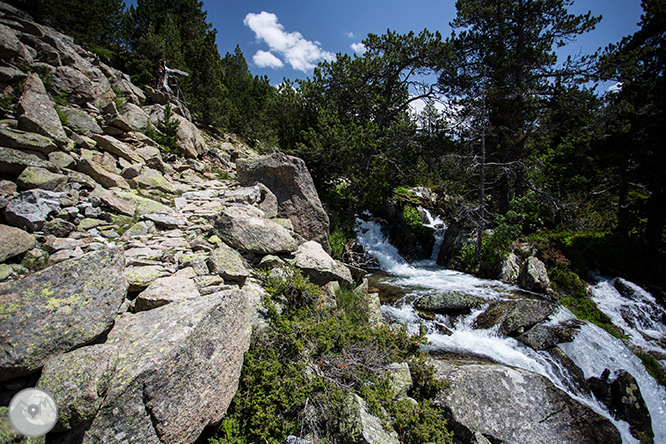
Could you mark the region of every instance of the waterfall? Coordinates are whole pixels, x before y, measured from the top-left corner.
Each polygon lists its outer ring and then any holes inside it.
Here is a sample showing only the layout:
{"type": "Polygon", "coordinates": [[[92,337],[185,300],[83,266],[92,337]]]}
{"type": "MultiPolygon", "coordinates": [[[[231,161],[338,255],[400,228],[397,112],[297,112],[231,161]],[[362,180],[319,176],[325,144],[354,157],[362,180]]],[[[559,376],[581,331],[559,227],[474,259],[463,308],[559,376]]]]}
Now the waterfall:
{"type": "Polygon", "coordinates": [[[432,251],[430,259],[431,263],[436,263],[439,253],[442,244],[444,240],[444,233],[447,227],[443,220],[437,215],[433,216],[431,212],[428,209],[424,208],[425,215],[427,220],[424,225],[434,230],[434,236],[435,240],[432,251]]]}
{"type": "MultiPolygon", "coordinates": [[[[433,322],[420,318],[411,303],[427,293],[450,291],[460,291],[484,298],[489,302],[510,297],[519,288],[497,281],[487,280],[439,267],[432,260],[410,265],[388,241],[382,232],[380,224],[371,220],[363,220],[359,218],[357,222],[358,241],[368,253],[376,257],[381,267],[389,275],[382,278],[381,282],[404,289],[407,295],[398,302],[381,307],[387,321],[405,324],[410,332],[418,333],[421,326],[425,328],[430,345],[423,347],[427,350],[444,350],[486,356],[502,364],[517,367],[543,375],[575,399],[610,419],[620,431],[624,443],[639,443],[630,433],[627,422],[615,420],[599,402],[588,394],[580,392],[566,368],[556,361],[546,352],[533,350],[512,338],[498,336],[495,329],[483,330],[473,328],[474,320],[487,306],[482,307],[468,315],[452,319],[448,316],[438,314],[433,322]],[[450,336],[441,332],[442,324],[450,330],[450,336]]],[[[625,345],[594,325],[585,324],[573,343],[560,344],[560,348],[583,370],[585,377],[600,376],[605,367],[612,371],[625,369],[636,378],[651,414],[656,443],[666,441],[666,393],[646,371],[641,362],[625,345]]],[[[568,310],[562,306],[551,318],[549,322],[556,323],[576,317],[568,310]]],[[[600,283],[597,290],[593,289],[593,297],[597,300],[601,294],[607,295],[613,286],[600,283]]],[[[656,325],[649,324],[645,320],[635,323],[645,326],[647,331],[663,331],[656,325]]],[[[649,297],[639,292],[637,297],[650,301],[649,297]]],[[[613,298],[620,297],[614,289],[613,298]]]]}

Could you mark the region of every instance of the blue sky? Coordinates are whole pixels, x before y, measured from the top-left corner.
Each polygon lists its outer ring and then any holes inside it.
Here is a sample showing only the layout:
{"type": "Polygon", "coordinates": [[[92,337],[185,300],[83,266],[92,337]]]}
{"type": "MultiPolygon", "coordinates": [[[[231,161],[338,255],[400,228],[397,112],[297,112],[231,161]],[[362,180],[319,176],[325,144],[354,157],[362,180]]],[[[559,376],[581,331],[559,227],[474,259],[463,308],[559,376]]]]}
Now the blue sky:
{"type": "MultiPolygon", "coordinates": [[[[280,84],[284,77],[291,79],[306,78],[312,74],[312,67],[322,60],[330,59],[338,52],[352,54],[367,33],[383,34],[388,28],[404,34],[412,30],[418,32],[425,28],[439,32],[445,37],[451,33],[449,23],[455,16],[455,0],[245,0],[241,1],[221,0],[204,0],[204,8],[208,14],[208,21],[218,30],[217,41],[221,56],[234,51],[236,44],[240,46],[253,74],[267,75],[273,84],[280,84]]],[[[603,20],[594,31],[582,36],[559,53],[563,54],[590,53],[636,31],[642,10],[639,0],[575,0],[570,12],[579,14],[590,11],[595,15],[603,15],[603,20]]]]}

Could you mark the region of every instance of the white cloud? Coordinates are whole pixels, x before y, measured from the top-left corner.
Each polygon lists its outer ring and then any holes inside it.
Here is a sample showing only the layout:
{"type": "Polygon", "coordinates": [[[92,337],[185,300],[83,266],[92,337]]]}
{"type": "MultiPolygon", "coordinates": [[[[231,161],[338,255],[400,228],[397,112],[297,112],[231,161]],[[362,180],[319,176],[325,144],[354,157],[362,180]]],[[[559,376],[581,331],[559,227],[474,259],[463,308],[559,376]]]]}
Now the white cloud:
{"type": "Polygon", "coordinates": [[[344,34],[349,38],[352,38],[352,40],[355,36],[356,35],[352,32],[348,32],[344,34]]]}
{"type": "MultiPolygon", "coordinates": [[[[314,68],[319,61],[326,60],[333,60],[336,55],[321,48],[318,42],[313,42],[306,39],[298,32],[286,32],[275,14],[263,11],[259,14],[248,13],[243,22],[255,33],[257,40],[265,42],[268,46],[274,59],[277,59],[276,54],[280,56],[294,69],[306,72],[314,68]]],[[[268,60],[268,56],[262,55],[263,60],[268,60]]]]}
{"type": "Polygon", "coordinates": [[[261,68],[266,68],[266,67],[275,69],[283,67],[284,63],[280,59],[270,52],[261,50],[259,50],[253,57],[253,61],[255,65],[261,68]]]}
{"type": "Polygon", "coordinates": [[[360,43],[353,43],[351,46],[351,47],[356,53],[361,54],[365,53],[367,49],[364,44],[359,42],[360,43]]]}

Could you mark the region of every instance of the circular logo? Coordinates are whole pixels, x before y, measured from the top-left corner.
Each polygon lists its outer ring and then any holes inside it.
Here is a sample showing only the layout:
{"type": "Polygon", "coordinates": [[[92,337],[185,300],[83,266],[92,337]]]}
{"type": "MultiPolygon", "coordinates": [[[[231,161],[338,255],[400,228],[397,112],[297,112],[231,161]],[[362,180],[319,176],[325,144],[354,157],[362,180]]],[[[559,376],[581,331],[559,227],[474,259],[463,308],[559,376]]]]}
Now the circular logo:
{"type": "Polygon", "coordinates": [[[34,388],[29,388],[21,391],[14,396],[11,401],[9,407],[9,418],[12,425],[19,433],[29,437],[37,437],[42,436],[49,432],[55,426],[58,416],[58,411],[56,403],[52,396],[43,390],[34,388]]]}

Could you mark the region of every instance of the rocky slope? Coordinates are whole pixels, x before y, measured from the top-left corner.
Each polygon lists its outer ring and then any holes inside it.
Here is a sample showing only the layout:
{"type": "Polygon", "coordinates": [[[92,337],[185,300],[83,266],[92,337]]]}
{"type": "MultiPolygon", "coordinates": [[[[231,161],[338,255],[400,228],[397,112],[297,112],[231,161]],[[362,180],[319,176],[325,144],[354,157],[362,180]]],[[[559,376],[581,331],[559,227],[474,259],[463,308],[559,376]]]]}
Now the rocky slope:
{"type": "Polygon", "coordinates": [[[353,281],[348,269],[328,256],[328,221],[303,161],[277,154],[261,158],[235,140],[217,140],[202,132],[191,121],[186,106],[161,93],[133,85],[128,76],[108,66],[67,37],[37,23],[11,7],[0,2],[0,89],[3,98],[0,137],[0,389],[3,406],[21,389],[36,385],[52,393],[60,406],[58,422],[50,436],[57,442],[194,442],[206,427],[220,422],[234,394],[253,325],[259,322],[263,289],[252,275],[260,261],[291,262],[320,283],[353,281]],[[167,103],[176,111],[179,156],[165,155],[145,131],[163,118],[167,103]]]}

